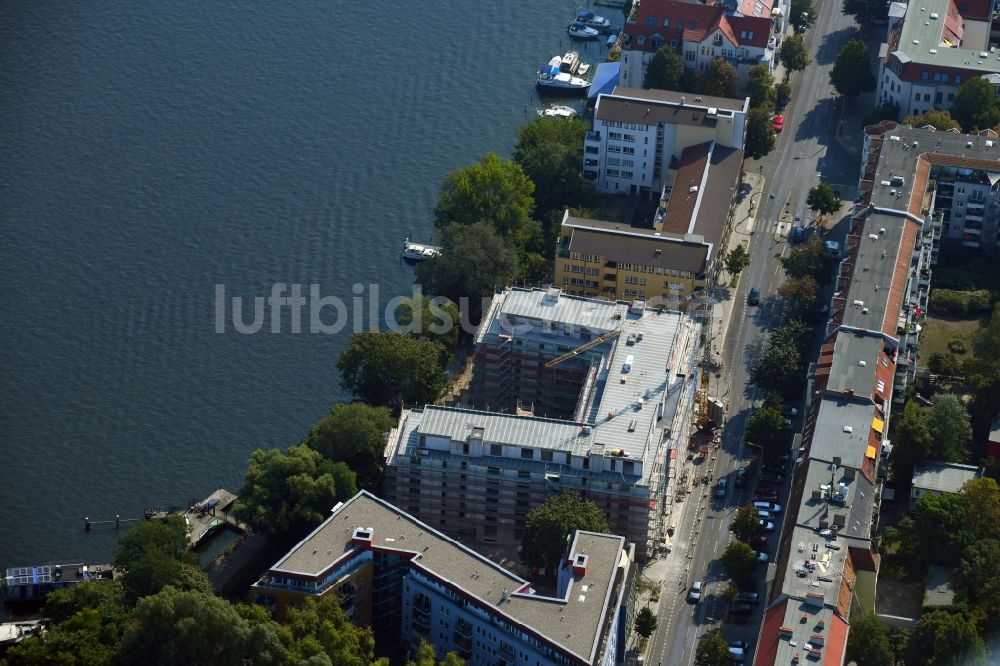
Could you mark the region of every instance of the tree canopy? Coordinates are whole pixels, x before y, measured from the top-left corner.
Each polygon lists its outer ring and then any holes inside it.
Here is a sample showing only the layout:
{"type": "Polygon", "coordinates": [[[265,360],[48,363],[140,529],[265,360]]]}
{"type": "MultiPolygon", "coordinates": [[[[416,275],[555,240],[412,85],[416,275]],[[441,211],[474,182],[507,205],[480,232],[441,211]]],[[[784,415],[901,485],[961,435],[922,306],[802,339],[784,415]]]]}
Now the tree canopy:
{"type": "Polygon", "coordinates": [[[758,533],[761,528],[757,511],[750,502],[736,510],[730,525],[730,530],[738,540],[745,542],[758,533]]]}
{"type": "Polygon", "coordinates": [[[182,588],[209,589],[206,576],[197,564],[197,556],[187,550],[187,535],[184,520],[177,516],[171,516],[163,520],[153,520],[140,522],[125,533],[119,540],[113,564],[123,572],[121,582],[128,601],[132,603],[141,597],[157,593],[167,585],[182,588]]]}
{"type": "Polygon", "coordinates": [[[746,94],[750,99],[750,105],[753,107],[761,106],[770,109],[775,104],[775,99],[774,80],[768,67],[762,64],[752,65],[749,71],[746,89],[746,94]]]}
{"type": "Polygon", "coordinates": [[[838,197],[831,187],[826,182],[820,182],[809,190],[806,202],[810,209],[815,211],[823,215],[828,215],[837,212],[840,208],[840,201],[838,197]]]}
{"type": "Polygon", "coordinates": [[[437,661],[434,646],[425,640],[421,639],[416,655],[415,659],[408,661],[406,666],[462,666],[463,662],[454,652],[447,653],[444,660],[437,661]]]}
{"type": "Polygon", "coordinates": [[[457,170],[447,175],[441,186],[435,211],[437,227],[444,227],[450,224],[471,225],[481,221],[491,222],[503,238],[523,244],[525,238],[530,235],[531,220],[530,215],[534,207],[533,197],[535,186],[525,173],[521,165],[509,160],[502,160],[495,154],[488,154],[480,162],[457,170]]]}
{"type": "Polygon", "coordinates": [[[933,439],[926,416],[915,402],[908,401],[895,425],[892,438],[893,448],[890,458],[890,462],[894,479],[907,488],[911,481],[915,465],[928,457],[933,443],[933,439]]]}
{"type": "Polygon", "coordinates": [[[803,25],[807,27],[811,25],[816,16],[816,10],[811,0],[791,0],[789,7],[789,24],[795,26],[803,25]]]}
{"type": "Polygon", "coordinates": [[[251,453],[248,467],[235,509],[236,515],[254,530],[282,540],[294,540],[303,536],[326,518],[335,504],[352,496],[357,492],[354,472],[343,463],[334,463],[305,444],[289,447],[286,454],[275,448],[269,451],[258,449],[251,453]]]}
{"type": "Polygon", "coordinates": [[[606,517],[596,504],[572,492],[565,492],[548,498],[545,503],[531,510],[527,516],[526,527],[521,549],[521,557],[528,565],[545,567],[550,571],[555,570],[566,549],[568,536],[575,530],[586,530],[605,533],[608,529],[606,517]]]}
{"type": "Polygon", "coordinates": [[[694,666],[730,666],[734,663],[733,656],[729,651],[729,646],[722,634],[721,629],[717,628],[710,631],[699,641],[695,651],[694,666]]]}
{"type": "Polygon", "coordinates": [[[741,581],[750,579],[757,562],[756,552],[745,542],[738,540],[734,540],[729,543],[720,558],[728,576],[734,580],[741,581]]]}
{"type": "MultiPolygon", "coordinates": [[[[751,373],[752,381],[766,392],[770,392],[788,399],[794,399],[799,396],[804,385],[804,377],[801,371],[803,362],[808,330],[801,321],[793,320],[773,331],[768,342],[767,349],[754,364],[751,373]]],[[[773,414],[766,414],[764,422],[773,422],[773,414]]],[[[764,406],[777,409],[775,403],[764,406]]]]}
{"type": "Polygon", "coordinates": [[[759,107],[750,109],[747,115],[747,126],[745,142],[745,153],[754,159],[760,159],[772,151],[776,142],[776,137],[768,109],[759,107]]]}
{"type": "Polygon", "coordinates": [[[859,39],[852,39],[847,42],[838,55],[830,75],[831,81],[838,93],[848,98],[853,98],[862,93],[874,90],[876,86],[876,78],[873,70],[870,50],[865,42],[859,39]]]}
{"type": "Polygon", "coordinates": [[[779,295],[790,303],[796,316],[807,317],[817,304],[820,292],[819,286],[811,275],[788,278],[778,289],[779,295]]]}
{"type": "Polygon", "coordinates": [[[780,261],[785,274],[790,277],[800,277],[808,275],[814,278],[818,284],[827,284],[834,275],[835,265],[832,259],[826,254],[822,241],[814,235],[807,242],[792,248],[787,257],[782,257],[780,261]]]}
{"type": "Polygon", "coordinates": [[[961,613],[946,609],[940,609],[923,612],[910,639],[906,662],[907,666],[936,666],[940,665],[973,666],[988,664],[985,646],[973,623],[968,621],[961,613]]]}
{"type": "Polygon", "coordinates": [[[588,130],[587,124],[576,118],[567,120],[546,118],[539,118],[526,123],[517,130],[517,141],[513,153],[513,160],[522,167],[524,172],[535,185],[535,201],[534,214],[537,220],[545,220],[550,211],[558,210],[560,214],[567,207],[592,207],[597,205],[598,199],[594,189],[581,176],[584,136],[588,130]]]}
{"type": "Polygon", "coordinates": [[[845,662],[853,661],[864,666],[894,666],[895,656],[889,638],[889,627],[876,615],[859,613],[852,616],[848,637],[845,662]]]}
{"type": "Polygon", "coordinates": [[[890,2],[858,0],[843,0],[842,7],[844,14],[853,15],[858,24],[864,26],[873,23],[881,23],[886,21],[888,17],[889,7],[890,2]]]}
{"type": "Polygon", "coordinates": [[[447,383],[441,363],[446,350],[439,342],[386,331],[369,331],[354,334],[338,359],[337,366],[341,373],[343,386],[364,402],[373,405],[397,408],[406,405],[433,403],[447,383]]]}
{"type": "Polygon", "coordinates": [[[748,418],[746,426],[746,440],[762,448],[764,458],[773,459],[787,452],[788,446],[787,430],[784,424],[784,418],[779,408],[773,405],[765,405],[758,409],[748,418]]]}
{"type": "Polygon", "coordinates": [[[655,630],[657,626],[657,620],[656,616],[649,607],[644,607],[636,614],[635,625],[635,629],[637,633],[645,638],[649,638],[655,630]]]}
{"type": "Polygon", "coordinates": [[[950,129],[962,129],[960,123],[955,120],[947,110],[930,109],[920,116],[908,116],[902,119],[902,124],[918,127],[932,126],[939,131],[946,131],[950,129]]]}
{"type": "Polygon", "coordinates": [[[422,337],[439,342],[449,348],[457,345],[461,329],[460,324],[460,312],[455,302],[443,296],[431,297],[421,295],[418,299],[408,298],[397,307],[393,314],[396,323],[400,327],[398,331],[390,326],[391,330],[398,332],[406,332],[415,337],[422,337]]]}
{"type": "Polygon", "coordinates": [[[395,426],[396,422],[388,408],[371,406],[360,402],[333,405],[330,413],[313,426],[306,441],[308,446],[333,462],[342,462],[356,473],[358,486],[372,490],[380,488],[384,462],[385,434],[395,426]]]}
{"type": "Polygon", "coordinates": [[[707,95],[723,97],[735,97],[738,76],[736,70],[722,58],[715,58],[709,65],[698,81],[698,92],[707,95]]]}
{"type": "Polygon", "coordinates": [[[682,60],[675,50],[667,46],[662,46],[655,52],[646,69],[643,87],[647,89],[674,90],[679,90],[685,70],[682,60]]]}
{"type": "Polygon", "coordinates": [[[724,256],[724,265],[727,272],[734,276],[739,275],[750,263],[750,256],[742,244],[743,243],[739,243],[724,256]]]}
{"type": "Polygon", "coordinates": [[[963,462],[968,454],[968,445],[972,435],[969,415],[959,398],[953,394],[939,394],[935,396],[933,405],[927,417],[928,425],[933,438],[931,446],[930,456],[935,459],[950,462],[963,462]]]}
{"type": "Polygon", "coordinates": [[[778,55],[781,64],[789,71],[800,71],[805,69],[811,62],[801,36],[802,35],[794,34],[784,37],[778,55]]]}
{"type": "Polygon", "coordinates": [[[995,92],[991,84],[981,77],[976,76],[968,79],[958,87],[950,112],[953,119],[962,125],[963,131],[970,132],[990,128],[1000,124],[1000,104],[997,100],[995,92]]]}

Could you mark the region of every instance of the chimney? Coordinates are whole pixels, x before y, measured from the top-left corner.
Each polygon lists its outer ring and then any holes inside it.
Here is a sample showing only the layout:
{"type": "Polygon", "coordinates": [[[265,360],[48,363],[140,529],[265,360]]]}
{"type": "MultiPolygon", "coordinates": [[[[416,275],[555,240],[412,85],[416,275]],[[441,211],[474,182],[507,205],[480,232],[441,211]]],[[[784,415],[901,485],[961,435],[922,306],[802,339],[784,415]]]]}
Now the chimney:
{"type": "Polygon", "coordinates": [[[351,544],[367,549],[371,547],[373,542],[374,530],[370,527],[366,528],[358,527],[354,529],[351,539],[351,544]]]}
{"type": "Polygon", "coordinates": [[[574,575],[579,576],[585,576],[587,572],[587,568],[589,557],[585,554],[577,554],[572,564],[572,570],[574,575]]]}

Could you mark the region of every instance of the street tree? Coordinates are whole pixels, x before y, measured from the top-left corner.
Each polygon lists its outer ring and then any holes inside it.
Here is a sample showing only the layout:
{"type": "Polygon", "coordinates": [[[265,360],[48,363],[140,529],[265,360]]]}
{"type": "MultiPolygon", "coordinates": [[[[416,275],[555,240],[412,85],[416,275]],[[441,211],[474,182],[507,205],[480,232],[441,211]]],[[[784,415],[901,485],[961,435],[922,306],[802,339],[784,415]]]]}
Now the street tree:
{"type": "Polygon", "coordinates": [[[666,45],[657,49],[647,66],[643,85],[645,89],[678,90],[685,70],[680,57],[675,50],[666,45]]]}
{"type": "Polygon", "coordinates": [[[725,270],[733,276],[739,275],[750,263],[750,257],[746,250],[742,244],[739,244],[724,256],[724,264],[725,270]]]}
{"type": "Polygon", "coordinates": [[[806,202],[810,209],[817,212],[822,215],[829,215],[837,212],[840,208],[840,200],[830,186],[824,182],[820,182],[809,190],[806,202]]]}
{"type": "Polygon", "coordinates": [[[953,394],[938,394],[927,417],[928,425],[933,438],[930,455],[934,459],[949,462],[963,462],[968,454],[968,445],[972,435],[969,415],[959,398],[953,394]]]}
{"type": "Polygon", "coordinates": [[[815,279],[809,275],[788,278],[778,289],[778,294],[790,303],[796,316],[807,317],[816,306],[820,291],[815,279]]]}
{"type": "Polygon", "coordinates": [[[343,463],[334,463],[305,444],[288,447],[287,454],[277,449],[266,451],[259,449],[252,452],[234,513],[238,518],[257,531],[284,542],[297,540],[325,519],[336,502],[350,498],[357,492],[354,472],[343,463]]]}
{"type": "Polygon", "coordinates": [[[698,91],[702,94],[721,97],[735,97],[738,75],[735,69],[725,60],[721,58],[715,58],[698,80],[698,91]]]}
{"type": "Polygon", "coordinates": [[[862,26],[866,26],[876,23],[880,24],[885,22],[888,18],[889,6],[890,3],[879,0],[843,0],[842,5],[843,13],[853,15],[857,23],[862,26]]]}
{"type": "Polygon", "coordinates": [[[776,102],[776,106],[780,108],[787,104],[791,97],[792,91],[791,85],[789,81],[785,80],[778,83],[775,88],[776,102]]]}
{"type": "Polygon", "coordinates": [[[994,88],[987,80],[981,77],[975,76],[969,78],[958,87],[950,111],[951,115],[962,127],[965,132],[990,128],[1000,123],[1000,104],[997,100],[994,88]]]}
{"type": "Polygon", "coordinates": [[[761,530],[757,511],[751,503],[742,506],[735,512],[730,526],[730,530],[739,541],[746,542],[761,530]]]}
{"type": "Polygon", "coordinates": [[[193,664],[234,664],[277,665],[283,663],[286,652],[275,623],[255,624],[243,618],[229,603],[214,595],[166,587],[161,593],[141,599],[135,608],[135,619],[122,641],[122,663],[193,664]]]}
{"type": "Polygon", "coordinates": [[[497,155],[491,153],[475,164],[461,168],[447,175],[441,186],[435,212],[436,224],[440,229],[450,224],[471,225],[481,221],[486,221],[492,224],[504,239],[520,242],[526,235],[531,222],[530,215],[534,207],[533,195],[535,187],[520,165],[513,161],[503,160],[497,155]]]}
{"type": "Polygon", "coordinates": [[[889,627],[877,616],[873,614],[857,614],[852,619],[847,644],[845,661],[870,666],[894,666],[894,654],[889,638],[889,627]]]}
{"type": "Polygon", "coordinates": [[[811,62],[801,35],[797,34],[793,34],[785,37],[782,42],[779,52],[779,59],[782,65],[789,71],[800,71],[805,69],[811,62]]]}
{"type": "Polygon", "coordinates": [[[890,455],[890,465],[895,481],[902,486],[908,486],[911,482],[914,466],[928,457],[933,443],[933,439],[926,416],[914,401],[909,401],[905,405],[901,415],[896,422],[892,436],[893,449],[890,455]]]}
{"type": "Polygon", "coordinates": [[[909,641],[908,654],[905,663],[909,666],[950,664],[965,666],[985,666],[989,663],[984,643],[978,633],[975,625],[956,609],[939,609],[922,613],[909,641]]]}
{"type": "Polygon", "coordinates": [[[328,415],[312,426],[306,444],[333,462],[341,462],[356,473],[358,485],[363,488],[376,491],[380,489],[384,464],[385,434],[395,426],[396,422],[388,408],[371,406],[364,403],[357,402],[333,405],[328,415]]]}
{"type": "Polygon", "coordinates": [[[791,0],[789,7],[789,21],[792,26],[810,26],[815,18],[816,14],[815,8],[811,0],[791,0]]]}
{"type": "Polygon", "coordinates": [[[341,371],[342,385],[361,400],[371,405],[398,408],[407,405],[432,403],[447,384],[442,365],[446,349],[439,342],[386,331],[367,331],[353,335],[337,361],[337,368],[341,371]]]}
{"type": "Polygon", "coordinates": [[[415,659],[407,661],[407,666],[463,666],[463,661],[459,658],[455,652],[448,652],[444,660],[438,661],[436,658],[436,652],[434,646],[422,638],[417,649],[415,659]]]}
{"type": "Polygon", "coordinates": [[[902,124],[914,127],[924,127],[929,125],[940,131],[946,131],[950,129],[962,129],[960,123],[954,119],[948,110],[944,110],[930,109],[923,114],[918,116],[908,116],[902,119],[902,124]]]}
{"type": "Polygon", "coordinates": [[[751,67],[748,74],[748,79],[746,89],[746,94],[750,99],[750,105],[753,107],[765,107],[769,109],[773,107],[775,100],[774,80],[767,65],[758,64],[751,67]]]}
{"type": "Polygon", "coordinates": [[[636,616],[635,623],[635,631],[641,636],[648,639],[656,629],[657,625],[657,621],[656,616],[648,606],[639,610],[636,616]]]}
{"type": "Polygon", "coordinates": [[[830,75],[831,81],[838,93],[849,99],[853,99],[862,93],[874,90],[876,85],[876,79],[872,66],[871,53],[866,43],[859,39],[852,39],[847,42],[838,55],[830,75]]]}
{"type": "Polygon", "coordinates": [[[752,575],[756,562],[756,553],[746,542],[735,540],[729,543],[720,558],[721,562],[730,578],[737,581],[748,580],[752,575]]]}
{"type": "Polygon", "coordinates": [[[876,106],[869,110],[864,116],[862,121],[864,126],[877,124],[884,120],[890,120],[895,121],[899,118],[900,109],[898,105],[892,102],[886,102],[886,103],[876,106]]]}
{"type": "Polygon", "coordinates": [[[732,666],[734,662],[733,655],[729,650],[729,646],[722,634],[722,630],[717,628],[708,632],[699,642],[696,649],[694,662],[695,666],[732,666]]]}
{"type": "Polygon", "coordinates": [[[528,565],[543,567],[550,571],[555,570],[565,551],[569,535],[576,530],[587,530],[599,532],[607,532],[608,526],[605,515],[595,503],[572,492],[565,492],[550,497],[541,505],[531,510],[527,516],[526,527],[521,549],[521,557],[528,565]]]}
{"type": "Polygon", "coordinates": [[[779,259],[786,275],[790,277],[800,277],[808,275],[814,278],[820,285],[828,283],[834,275],[834,262],[826,253],[822,241],[814,235],[808,241],[793,248],[786,257],[779,259]]]}
{"type": "Polygon", "coordinates": [[[468,226],[453,224],[439,230],[439,236],[442,246],[442,254],[422,262],[416,267],[416,280],[425,290],[437,296],[449,298],[456,303],[463,304],[460,309],[467,310],[467,316],[474,322],[482,310],[482,299],[491,295],[496,286],[510,284],[518,274],[518,258],[516,248],[504,241],[489,222],[482,221],[468,226]]]}
{"type": "Polygon", "coordinates": [[[745,150],[747,155],[754,159],[760,159],[772,151],[776,142],[776,138],[769,112],[766,108],[751,108],[747,114],[747,125],[745,143],[745,150]]]}
{"type": "MultiPolygon", "coordinates": [[[[548,118],[537,118],[520,127],[517,132],[517,141],[513,154],[514,161],[521,166],[528,177],[534,184],[534,219],[545,220],[551,211],[558,210],[560,217],[565,207],[595,207],[598,203],[596,191],[581,177],[581,165],[583,158],[583,140],[589,126],[579,119],[560,120],[548,118]]],[[[529,237],[536,233],[535,224],[528,223],[529,237]]],[[[525,236],[524,241],[532,240],[525,236]]]]}
{"type": "Polygon", "coordinates": [[[418,298],[408,298],[394,310],[389,326],[391,330],[407,333],[415,337],[421,337],[439,342],[449,349],[457,345],[460,331],[460,313],[456,303],[445,297],[429,297],[421,294],[418,298]]]}
{"type": "Polygon", "coordinates": [[[761,448],[765,459],[773,459],[788,451],[788,439],[783,415],[778,407],[771,405],[765,405],[754,412],[747,421],[746,428],[746,441],[751,442],[761,448]]]}

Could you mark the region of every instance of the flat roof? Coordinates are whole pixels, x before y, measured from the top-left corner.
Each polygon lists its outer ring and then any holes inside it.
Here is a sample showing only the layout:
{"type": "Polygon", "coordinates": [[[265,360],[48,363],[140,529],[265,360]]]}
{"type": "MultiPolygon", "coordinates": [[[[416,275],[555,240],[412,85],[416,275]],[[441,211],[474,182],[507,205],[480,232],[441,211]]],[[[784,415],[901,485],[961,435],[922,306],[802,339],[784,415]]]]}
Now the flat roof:
{"type": "Polygon", "coordinates": [[[698,240],[685,240],[672,234],[655,235],[655,231],[626,227],[619,229],[611,229],[597,224],[588,229],[579,218],[570,218],[564,225],[573,225],[569,249],[573,251],[602,256],[609,260],[658,268],[678,270],[695,274],[704,273],[711,249],[709,245],[698,240]]]}
{"type": "Polygon", "coordinates": [[[535,322],[550,322],[562,331],[565,326],[576,327],[592,333],[605,333],[621,326],[630,306],[626,303],[569,295],[554,287],[547,289],[512,288],[496,293],[481,329],[487,330],[502,326],[508,327],[523,320],[535,322]]]}
{"type": "Polygon", "coordinates": [[[962,20],[952,0],[923,0],[909,3],[902,24],[896,54],[902,54],[908,64],[927,65],[958,68],[989,73],[1000,69],[1000,52],[990,52],[987,43],[969,43],[965,38],[968,33],[962,31],[962,20]],[[978,57],[985,53],[986,57],[978,57]]]}
{"type": "Polygon", "coordinates": [[[331,516],[273,566],[268,573],[280,577],[283,573],[317,578],[339,561],[346,561],[364,548],[350,542],[356,528],[372,528],[372,547],[411,554],[410,566],[457,588],[494,612],[504,615],[588,662],[592,661],[598,648],[606,616],[619,571],[628,558],[624,537],[588,532],[576,532],[571,555],[586,554],[588,558],[586,574],[573,580],[564,598],[558,599],[518,591],[529,589],[529,582],[517,576],[396,507],[366,491],[360,491],[356,496],[335,508],[331,516]]]}
{"type": "Polygon", "coordinates": [[[614,91],[613,96],[632,100],[647,101],[671,105],[683,105],[687,107],[707,109],[712,108],[723,109],[733,111],[746,111],[749,106],[749,97],[731,98],[700,95],[678,91],[653,89],[640,89],[622,86],[617,86],[614,91]]]}
{"type": "Polygon", "coordinates": [[[873,392],[877,377],[877,369],[881,358],[884,339],[870,335],[856,335],[843,330],[835,337],[832,361],[827,389],[840,393],[852,392],[859,396],[870,396],[873,392]]]}
{"type": "Polygon", "coordinates": [[[870,445],[874,419],[879,415],[875,406],[867,399],[852,399],[847,397],[827,394],[823,396],[817,409],[813,436],[809,451],[810,459],[818,459],[828,463],[839,457],[842,464],[857,469],[863,469],[867,448],[870,445]]]}
{"type": "Polygon", "coordinates": [[[973,465],[943,462],[927,462],[916,466],[912,480],[913,487],[925,490],[948,493],[958,493],[967,481],[973,480],[981,475],[980,469],[973,465]]]}

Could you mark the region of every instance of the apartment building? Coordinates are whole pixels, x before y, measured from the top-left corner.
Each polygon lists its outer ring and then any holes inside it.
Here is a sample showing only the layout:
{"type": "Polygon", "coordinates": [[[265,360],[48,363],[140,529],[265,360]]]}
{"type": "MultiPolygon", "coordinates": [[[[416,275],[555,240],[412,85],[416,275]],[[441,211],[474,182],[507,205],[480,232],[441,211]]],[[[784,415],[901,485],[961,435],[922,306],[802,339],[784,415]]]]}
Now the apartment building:
{"type": "Polygon", "coordinates": [[[610,222],[564,216],[554,266],[555,283],[571,294],[618,299],[645,299],[650,306],[686,310],[705,304],[696,298],[721,268],[722,251],[728,241],[736,199],[742,180],[743,151],[708,142],[685,147],[673,169],[668,170],[668,181],[660,193],[660,203],[650,228],[631,227],[610,222]]]}
{"type": "Polygon", "coordinates": [[[737,6],[744,16],[735,13],[735,5],[690,3],[677,0],[643,0],[638,6],[634,16],[627,21],[622,33],[621,74],[621,85],[636,88],[643,88],[645,70],[654,53],[661,47],[667,46],[676,51],[687,69],[702,74],[714,59],[723,59],[737,71],[739,87],[745,85],[750,67],[761,63],[772,69],[776,61],[775,50],[777,38],[773,31],[770,2],[762,0],[741,1],[737,6]]]}
{"type": "Polygon", "coordinates": [[[961,13],[954,0],[929,0],[902,5],[894,2],[895,14],[903,13],[901,20],[891,15],[887,41],[880,46],[877,97],[880,104],[893,103],[901,108],[901,116],[920,115],[932,109],[946,110],[951,107],[959,85],[974,77],[987,77],[1000,72],[1000,52],[989,46],[989,20],[978,20],[983,12],[980,2],[964,3],[968,15],[961,13]]]}
{"type": "Polygon", "coordinates": [[[627,537],[641,559],[651,552],[663,531],[662,512],[657,510],[667,478],[666,449],[686,438],[697,372],[693,355],[697,342],[697,325],[678,313],[649,311],[638,302],[631,305],[563,295],[556,289],[510,289],[496,295],[476,340],[473,391],[495,411],[435,406],[405,410],[386,440],[386,498],[432,525],[465,542],[520,544],[528,512],[552,495],[566,490],[580,493],[605,511],[612,532],[627,537]],[[540,385],[551,385],[578,400],[568,419],[539,416],[545,397],[540,385]],[[583,374],[562,386],[556,383],[559,367],[574,362],[583,374]],[[562,363],[546,368],[548,362],[585,344],[589,347],[562,363]]]}
{"type": "Polygon", "coordinates": [[[382,499],[364,491],[334,508],[329,518],[274,565],[252,587],[256,601],[282,618],[289,606],[304,599],[336,594],[355,623],[374,627],[377,644],[417,646],[421,639],[429,641],[439,654],[454,651],[469,665],[612,665],[623,661],[626,637],[631,626],[635,586],[634,549],[622,537],[583,531],[573,533],[557,575],[557,593],[550,597],[539,594],[524,580],[382,499]]]}
{"type": "Polygon", "coordinates": [[[735,99],[693,95],[672,91],[644,90],[618,86],[611,95],[599,95],[595,106],[593,128],[585,135],[583,175],[603,194],[641,194],[654,199],[664,195],[665,188],[672,187],[685,150],[698,146],[711,146],[713,160],[726,161],[737,151],[741,163],[749,98],[735,99]]]}

